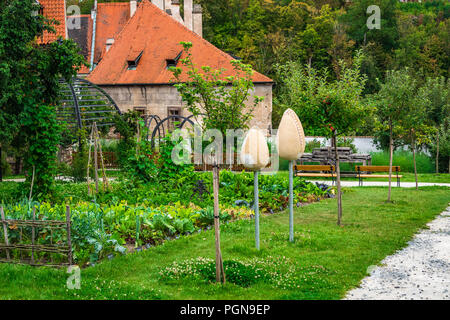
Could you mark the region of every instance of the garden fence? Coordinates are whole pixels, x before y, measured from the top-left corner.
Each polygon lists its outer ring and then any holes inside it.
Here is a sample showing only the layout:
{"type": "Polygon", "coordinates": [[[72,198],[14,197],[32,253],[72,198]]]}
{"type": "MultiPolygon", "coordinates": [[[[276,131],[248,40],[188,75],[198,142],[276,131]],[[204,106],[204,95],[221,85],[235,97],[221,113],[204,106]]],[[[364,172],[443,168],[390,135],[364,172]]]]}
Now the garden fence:
{"type": "Polygon", "coordinates": [[[1,221],[2,227],[0,231],[3,235],[0,239],[0,263],[6,263],[25,264],[35,266],[64,267],[72,265],[71,225],[70,207],[66,206],[66,221],[48,220],[36,220],[36,207],[33,207],[32,220],[28,220],[6,219],[5,213],[2,206],[0,207],[1,221]]]}

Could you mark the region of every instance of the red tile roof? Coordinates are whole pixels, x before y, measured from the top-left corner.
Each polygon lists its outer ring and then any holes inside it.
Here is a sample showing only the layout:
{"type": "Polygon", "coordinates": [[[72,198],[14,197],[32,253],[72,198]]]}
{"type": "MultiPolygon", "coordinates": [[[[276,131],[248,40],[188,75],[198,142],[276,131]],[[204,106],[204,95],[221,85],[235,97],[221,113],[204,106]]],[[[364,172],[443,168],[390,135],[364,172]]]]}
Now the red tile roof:
{"type": "MultiPolygon", "coordinates": [[[[154,5],[149,0],[144,0],[138,8],[135,14],[116,38],[114,43],[108,52],[87,79],[96,84],[110,85],[145,84],[168,84],[173,78],[172,72],[167,69],[167,59],[175,59],[182,50],[181,41],[190,42],[194,45],[191,50],[195,66],[209,66],[214,69],[226,69],[224,76],[233,75],[232,57],[217,48],[190,30],[154,5]],[[136,70],[128,70],[127,58],[142,50],[144,50],[136,70]]],[[[259,73],[255,72],[253,76],[253,82],[273,82],[271,79],[259,73]]]]}
{"type": "Polygon", "coordinates": [[[40,44],[45,44],[53,42],[59,37],[66,39],[66,23],[65,4],[65,0],[39,0],[40,5],[43,7],[43,16],[49,19],[54,19],[58,21],[59,25],[54,24],[52,25],[55,29],[57,33],[44,32],[42,36],[36,40],[40,44]]]}
{"type": "Polygon", "coordinates": [[[127,1],[123,3],[98,3],[97,11],[96,26],[95,52],[94,55],[94,63],[98,63],[103,57],[106,52],[106,41],[111,38],[116,38],[130,18],[130,5],[127,1]]]}

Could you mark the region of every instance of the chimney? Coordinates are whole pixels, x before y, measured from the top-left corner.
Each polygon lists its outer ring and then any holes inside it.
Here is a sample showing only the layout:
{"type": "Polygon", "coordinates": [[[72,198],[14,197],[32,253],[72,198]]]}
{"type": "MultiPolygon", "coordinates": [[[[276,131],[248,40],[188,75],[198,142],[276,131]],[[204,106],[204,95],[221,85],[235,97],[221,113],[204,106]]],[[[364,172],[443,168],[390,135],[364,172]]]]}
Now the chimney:
{"type": "Polygon", "coordinates": [[[184,24],[183,20],[180,14],[180,1],[178,0],[171,0],[171,9],[172,17],[177,21],[183,24],[184,24]]]}
{"type": "Polygon", "coordinates": [[[111,47],[112,46],[114,42],[114,38],[109,38],[108,40],[107,38],[106,45],[106,52],[108,52],[111,47]]]}
{"type": "Polygon", "coordinates": [[[164,1],[166,0],[152,0],[151,2],[162,10],[164,11],[165,9],[165,5],[164,7],[165,2],[164,1]]]}
{"type": "Polygon", "coordinates": [[[193,0],[184,0],[184,23],[186,27],[190,30],[193,30],[193,0]]]}
{"type": "Polygon", "coordinates": [[[203,34],[202,21],[202,6],[199,4],[194,4],[193,11],[193,31],[200,36],[203,37],[202,32],[203,34]]]}
{"type": "Polygon", "coordinates": [[[133,17],[134,13],[135,14],[137,7],[137,1],[135,0],[131,0],[130,3],[130,18],[133,17]]]}

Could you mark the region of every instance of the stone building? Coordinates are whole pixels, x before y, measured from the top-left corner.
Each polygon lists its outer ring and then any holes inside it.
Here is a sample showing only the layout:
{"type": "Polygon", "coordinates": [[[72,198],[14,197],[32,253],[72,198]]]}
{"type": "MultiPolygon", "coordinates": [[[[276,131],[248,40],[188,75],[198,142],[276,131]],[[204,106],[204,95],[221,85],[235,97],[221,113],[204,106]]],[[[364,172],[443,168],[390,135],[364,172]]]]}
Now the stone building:
{"type": "MultiPolygon", "coordinates": [[[[189,116],[176,89],[171,83],[174,75],[167,69],[174,64],[180,66],[179,60],[183,58],[181,41],[190,42],[194,45],[191,51],[195,66],[209,66],[214,69],[226,69],[224,76],[233,75],[232,56],[220,50],[202,38],[202,13],[200,5],[193,5],[193,0],[184,0],[184,19],[180,17],[179,0],[144,0],[140,2],[98,4],[94,22],[96,32],[91,50],[94,57],[94,69],[86,78],[104,89],[114,100],[122,111],[135,110],[145,115],[157,115],[164,118],[170,115],[189,116]]],[[[251,125],[256,125],[263,129],[271,129],[272,95],[273,80],[255,71],[253,78],[255,86],[254,95],[265,97],[263,101],[256,107],[251,125]]],[[[253,103],[250,98],[247,105],[253,103]]]]}

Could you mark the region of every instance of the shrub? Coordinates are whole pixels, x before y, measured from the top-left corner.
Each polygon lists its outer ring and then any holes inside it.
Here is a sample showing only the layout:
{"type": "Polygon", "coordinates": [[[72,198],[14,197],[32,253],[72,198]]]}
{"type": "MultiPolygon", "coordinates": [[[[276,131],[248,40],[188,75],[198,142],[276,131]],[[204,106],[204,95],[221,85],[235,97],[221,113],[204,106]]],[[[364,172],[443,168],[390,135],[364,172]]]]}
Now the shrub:
{"type": "Polygon", "coordinates": [[[312,153],[314,149],[320,148],[322,145],[321,141],[316,139],[314,139],[311,141],[306,143],[305,149],[305,153],[312,153]]]}
{"type": "Polygon", "coordinates": [[[344,138],[338,138],[337,141],[337,146],[340,147],[350,147],[352,151],[352,153],[357,153],[357,149],[354,143],[354,140],[356,140],[352,138],[348,138],[342,137],[344,138]]]}
{"type": "Polygon", "coordinates": [[[74,179],[75,182],[81,182],[86,181],[87,170],[88,160],[88,152],[83,143],[83,146],[78,152],[73,154],[73,158],[72,165],[70,172],[70,176],[74,179]]]}
{"type": "Polygon", "coordinates": [[[7,155],[5,154],[7,153],[3,152],[1,154],[0,163],[0,167],[2,171],[3,176],[7,176],[11,174],[11,169],[10,165],[6,160],[7,155]]]}
{"type": "MultiPolygon", "coordinates": [[[[393,158],[393,165],[397,165],[400,166],[403,172],[407,172],[414,173],[413,154],[409,151],[395,151],[393,158]]],[[[435,171],[433,162],[431,158],[427,155],[423,153],[416,153],[416,159],[417,169],[418,173],[432,173],[435,171]]],[[[372,165],[389,166],[389,152],[384,151],[380,152],[371,153],[372,159],[372,165]]]]}

